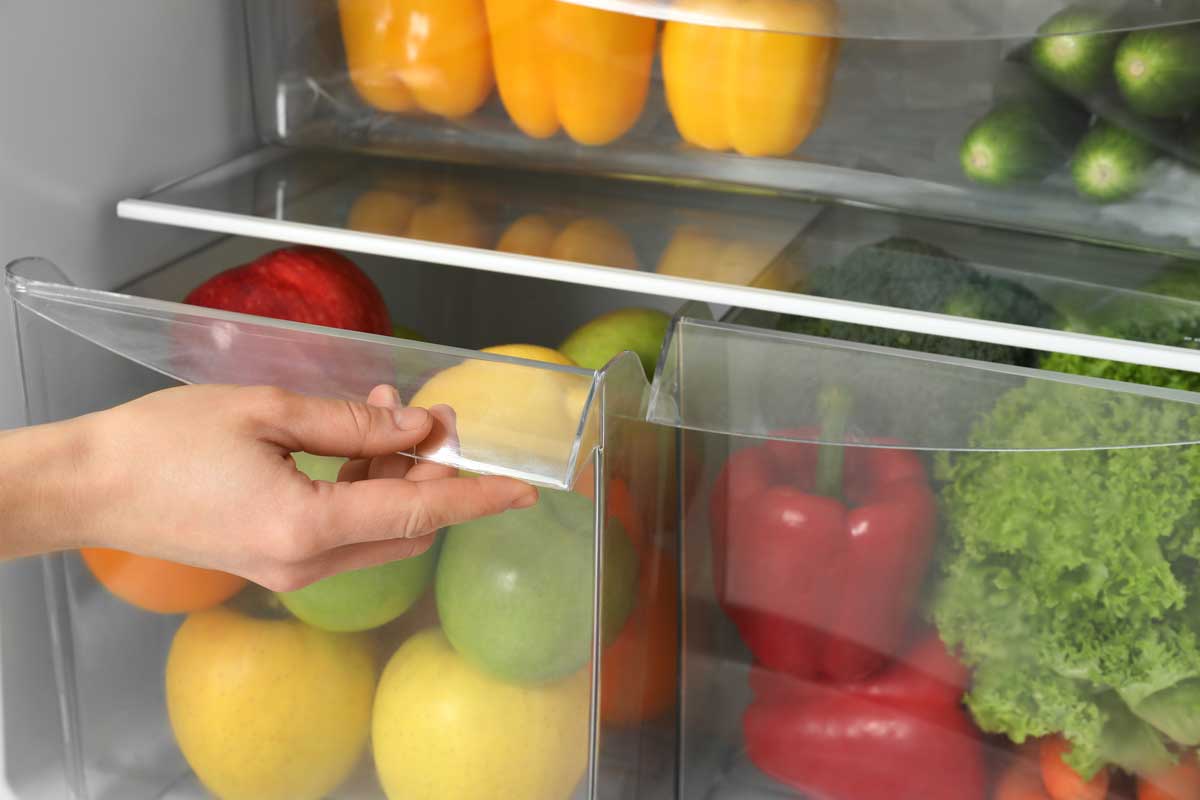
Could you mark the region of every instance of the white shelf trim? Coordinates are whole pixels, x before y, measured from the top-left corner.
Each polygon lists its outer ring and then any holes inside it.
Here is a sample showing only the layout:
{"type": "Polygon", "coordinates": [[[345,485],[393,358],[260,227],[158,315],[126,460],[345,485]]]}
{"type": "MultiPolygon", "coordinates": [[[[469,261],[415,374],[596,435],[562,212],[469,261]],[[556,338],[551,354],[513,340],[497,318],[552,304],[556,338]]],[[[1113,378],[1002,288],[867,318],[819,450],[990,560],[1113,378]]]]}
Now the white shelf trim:
{"type": "Polygon", "coordinates": [[[408,260],[587,285],[688,300],[902,330],[910,332],[1182,370],[1200,372],[1200,351],[1121,339],[975,319],[663,275],[657,273],[598,266],[411,239],[165,203],[143,199],[125,199],[118,204],[117,213],[120,218],[249,237],[318,246],[408,260]]]}

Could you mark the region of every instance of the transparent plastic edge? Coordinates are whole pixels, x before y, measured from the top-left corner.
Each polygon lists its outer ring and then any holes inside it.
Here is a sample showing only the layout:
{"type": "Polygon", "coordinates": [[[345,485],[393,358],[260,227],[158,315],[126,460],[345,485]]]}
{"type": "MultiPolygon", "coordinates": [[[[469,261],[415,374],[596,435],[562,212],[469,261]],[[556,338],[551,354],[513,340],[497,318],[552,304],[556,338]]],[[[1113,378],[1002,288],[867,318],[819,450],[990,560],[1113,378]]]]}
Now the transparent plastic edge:
{"type": "MultiPolygon", "coordinates": [[[[730,341],[741,339],[742,347],[751,341],[821,351],[842,353],[847,360],[859,357],[885,359],[917,369],[951,368],[975,375],[995,377],[995,401],[1008,392],[1032,382],[1065,386],[1067,391],[1078,389],[1081,396],[1122,395],[1145,401],[1149,410],[1159,404],[1184,407],[1200,416],[1200,393],[974,360],[750,327],[730,322],[679,317],[670,328],[649,395],[646,421],[684,430],[765,440],[780,440],[817,444],[835,444],[871,448],[897,448],[934,451],[1014,452],[1101,450],[1200,444],[1200,436],[1180,436],[1151,441],[1093,441],[1045,446],[991,446],[945,441],[934,443],[899,443],[859,438],[849,433],[835,440],[824,439],[813,431],[766,429],[716,414],[708,416],[688,410],[681,398],[688,392],[686,368],[690,358],[714,359],[710,348],[696,356],[684,352],[688,330],[705,331],[712,337],[727,337],[730,341]]],[[[755,391],[770,392],[769,387],[758,386],[755,391]]]]}
{"type": "MultiPolygon", "coordinates": [[[[574,439],[565,445],[561,468],[531,472],[513,465],[475,459],[460,453],[449,453],[449,460],[440,453],[415,457],[478,472],[509,476],[559,489],[569,489],[595,443],[590,441],[589,421],[602,411],[596,407],[598,372],[567,365],[554,364],[511,356],[398,339],[391,337],[330,328],[90,289],[43,280],[62,275],[50,262],[39,259],[23,259],[8,266],[6,273],[6,289],[18,308],[78,335],[84,335],[51,311],[55,308],[84,308],[97,313],[154,320],[196,319],[227,322],[264,332],[278,331],[282,335],[292,332],[317,337],[324,341],[359,342],[391,351],[423,352],[444,359],[460,359],[462,363],[485,362],[537,370],[544,373],[558,374],[590,383],[572,427],[574,439]]],[[[185,372],[146,359],[89,336],[89,341],[146,368],[185,383],[198,382],[185,372]]]]}
{"type": "MultiPolygon", "coordinates": [[[[875,7],[869,2],[851,3],[849,11],[828,27],[802,27],[763,21],[733,4],[724,9],[683,4],[669,0],[557,0],[567,4],[667,22],[674,22],[729,29],[800,35],[818,35],[836,38],[908,41],[944,41],[1014,39],[1039,36],[1038,26],[1059,7],[1026,18],[990,20],[984,16],[990,9],[982,4],[979,9],[957,8],[965,22],[957,28],[951,23],[936,27],[922,18],[928,6],[905,12],[911,15],[911,22],[896,23],[894,28],[883,28],[875,18],[865,22],[870,16],[889,18],[893,9],[882,3],[875,7]]],[[[1147,28],[1190,23],[1198,19],[1196,12],[1171,14],[1160,9],[1157,16],[1143,10],[1144,16],[1130,16],[1131,9],[1111,3],[1096,3],[1097,8],[1110,13],[1106,24],[1062,32],[1053,35],[1120,33],[1147,28]],[[1125,11],[1125,19],[1116,15],[1121,11],[1125,11]]],[[[1001,4],[1000,11],[1011,10],[1001,4]]]]}

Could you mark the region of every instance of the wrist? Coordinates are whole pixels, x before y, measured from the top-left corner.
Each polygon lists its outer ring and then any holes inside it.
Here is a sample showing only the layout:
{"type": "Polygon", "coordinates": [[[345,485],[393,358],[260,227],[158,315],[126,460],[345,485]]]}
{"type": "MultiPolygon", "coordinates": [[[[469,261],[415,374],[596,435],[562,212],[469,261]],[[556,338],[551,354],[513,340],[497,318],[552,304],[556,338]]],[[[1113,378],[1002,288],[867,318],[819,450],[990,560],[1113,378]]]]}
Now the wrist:
{"type": "Polygon", "coordinates": [[[92,437],[87,434],[92,421],[89,417],[0,432],[0,560],[74,548],[85,544],[83,534],[88,514],[88,497],[96,492],[88,465],[92,460],[92,437]]]}

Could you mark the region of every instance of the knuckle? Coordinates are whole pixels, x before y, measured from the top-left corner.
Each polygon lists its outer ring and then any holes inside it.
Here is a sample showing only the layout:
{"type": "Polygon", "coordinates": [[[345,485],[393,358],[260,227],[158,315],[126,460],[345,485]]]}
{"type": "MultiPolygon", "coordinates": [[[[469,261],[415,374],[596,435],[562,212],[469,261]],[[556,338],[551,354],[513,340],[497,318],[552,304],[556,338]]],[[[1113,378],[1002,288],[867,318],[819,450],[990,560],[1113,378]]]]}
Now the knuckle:
{"type": "Polygon", "coordinates": [[[286,390],[273,386],[257,386],[246,389],[252,410],[261,418],[267,420],[275,420],[286,416],[293,399],[292,394],[286,390]]]}
{"type": "Polygon", "coordinates": [[[272,592],[289,592],[299,590],[313,583],[316,577],[308,572],[294,566],[282,566],[278,565],[267,570],[259,581],[255,581],[272,592]]]}
{"type": "Polygon", "coordinates": [[[358,441],[364,443],[369,440],[373,425],[373,416],[368,406],[347,400],[342,402],[351,427],[358,441]]]}
{"type": "Polygon", "coordinates": [[[427,508],[423,504],[417,503],[408,509],[402,520],[400,534],[407,539],[415,539],[423,537],[434,531],[436,527],[427,508]]]}
{"type": "Polygon", "coordinates": [[[300,564],[316,556],[319,552],[318,543],[310,528],[302,525],[294,524],[289,521],[272,527],[266,535],[264,544],[267,557],[277,564],[284,566],[292,566],[300,564]]]}

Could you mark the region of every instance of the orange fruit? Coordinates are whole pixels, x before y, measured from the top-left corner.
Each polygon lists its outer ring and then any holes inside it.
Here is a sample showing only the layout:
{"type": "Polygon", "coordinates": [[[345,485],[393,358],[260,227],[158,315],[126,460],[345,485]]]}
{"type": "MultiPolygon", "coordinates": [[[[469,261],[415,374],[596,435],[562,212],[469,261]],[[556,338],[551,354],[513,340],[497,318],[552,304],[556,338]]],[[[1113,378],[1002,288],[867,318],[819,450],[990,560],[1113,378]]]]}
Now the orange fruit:
{"type": "Polygon", "coordinates": [[[641,550],[638,597],[633,612],[616,639],[603,653],[601,683],[601,719],[606,724],[616,726],[633,725],[656,718],[674,707],[677,699],[679,631],[677,561],[656,547],[648,547],[641,550]]]}
{"type": "Polygon", "coordinates": [[[247,582],[244,578],[226,573],[104,548],[83,548],[80,554],[94,577],[111,593],[128,603],[144,610],[165,614],[187,613],[211,608],[231,598],[241,590],[247,582]]]}

